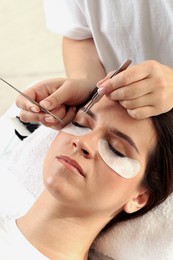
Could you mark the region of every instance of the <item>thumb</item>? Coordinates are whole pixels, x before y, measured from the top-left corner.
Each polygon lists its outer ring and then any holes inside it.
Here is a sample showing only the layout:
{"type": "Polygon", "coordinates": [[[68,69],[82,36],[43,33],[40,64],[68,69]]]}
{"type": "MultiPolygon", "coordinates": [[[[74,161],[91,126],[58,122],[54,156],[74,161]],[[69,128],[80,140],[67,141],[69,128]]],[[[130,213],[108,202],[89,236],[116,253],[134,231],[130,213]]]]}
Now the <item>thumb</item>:
{"type": "Polygon", "coordinates": [[[57,103],[59,103],[57,99],[56,100],[56,96],[55,94],[51,94],[50,96],[46,98],[39,102],[41,103],[38,103],[46,109],[51,110],[52,110],[56,108],[59,104],[57,103]]]}
{"type": "Polygon", "coordinates": [[[46,98],[41,101],[40,100],[40,105],[49,110],[52,110],[63,104],[67,103],[70,99],[71,101],[71,96],[69,92],[64,88],[62,87],[56,90],[55,91],[55,92],[51,94],[46,98]]]}

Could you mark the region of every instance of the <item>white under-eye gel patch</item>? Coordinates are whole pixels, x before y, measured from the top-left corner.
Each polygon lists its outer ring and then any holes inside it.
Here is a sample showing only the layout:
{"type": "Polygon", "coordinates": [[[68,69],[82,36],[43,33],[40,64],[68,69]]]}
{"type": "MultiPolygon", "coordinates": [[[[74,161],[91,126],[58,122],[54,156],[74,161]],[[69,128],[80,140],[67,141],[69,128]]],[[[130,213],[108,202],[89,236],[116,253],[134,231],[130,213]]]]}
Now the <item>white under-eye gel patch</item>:
{"type": "Polygon", "coordinates": [[[77,126],[72,123],[70,123],[67,125],[62,129],[61,130],[61,131],[72,135],[79,136],[83,136],[91,132],[92,130],[90,128],[77,126]]]}
{"type": "Polygon", "coordinates": [[[98,144],[98,150],[101,157],[106,164],[113,170],[122,177],[129,179],[132,178],[137,175],[140,169],[140,165],[138,161],[127,157],[121,157],[115,154],[110,148],[107,141],[103,139],[99,139],[98,144]]]}

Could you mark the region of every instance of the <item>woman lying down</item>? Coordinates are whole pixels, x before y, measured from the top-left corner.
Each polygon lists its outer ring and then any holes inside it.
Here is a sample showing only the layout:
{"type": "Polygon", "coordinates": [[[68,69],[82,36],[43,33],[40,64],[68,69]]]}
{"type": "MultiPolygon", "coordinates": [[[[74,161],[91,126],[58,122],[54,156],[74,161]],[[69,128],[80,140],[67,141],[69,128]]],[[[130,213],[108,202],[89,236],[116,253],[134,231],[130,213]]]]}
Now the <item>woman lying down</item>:
{"type": "Polygon", "coordinates": [[[104,232],[120,221],[136,217],[145,213],[162,202],[173,191],[173,110],[161,115],[150,119],[138,120],[131,118],[120,104],[103,97],[88,113],[84,114],[82,110],[79,110],[73,122],[66,126],[58,133],[48,151],[43,163],[43,179],[45,188],[30,210],[24,215],[18,219],[0,220],[0,259],[60,259],[77,260],[98,259],[106,259],[95,255],[90,248],[93,242],[100,232],[104,232]]]}

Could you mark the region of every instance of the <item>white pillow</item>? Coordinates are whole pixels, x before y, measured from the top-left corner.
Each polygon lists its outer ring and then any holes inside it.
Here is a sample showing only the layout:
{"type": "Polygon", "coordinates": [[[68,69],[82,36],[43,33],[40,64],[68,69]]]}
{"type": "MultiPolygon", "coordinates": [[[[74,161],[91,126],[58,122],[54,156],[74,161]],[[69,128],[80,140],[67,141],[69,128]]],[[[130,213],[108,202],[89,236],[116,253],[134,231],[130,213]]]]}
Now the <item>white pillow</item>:
{"type": "MultiPolygon", "coordinates": [[[[118,260],[173,260],[173,194],[169,198],[158,207],[145,215],[137,219],[121,223],[114,227],[107,233],[95,241],[94,246],[98,252],[111,258],[118,260]]],[[[51,142],[57,133],[56,131],[42,126],[23,141],[18,144],[8,164],[8,171],[15,176],[24,188],[35,198],[39,195],[43,187],[41,173],[42,161],[51,142]]]]}

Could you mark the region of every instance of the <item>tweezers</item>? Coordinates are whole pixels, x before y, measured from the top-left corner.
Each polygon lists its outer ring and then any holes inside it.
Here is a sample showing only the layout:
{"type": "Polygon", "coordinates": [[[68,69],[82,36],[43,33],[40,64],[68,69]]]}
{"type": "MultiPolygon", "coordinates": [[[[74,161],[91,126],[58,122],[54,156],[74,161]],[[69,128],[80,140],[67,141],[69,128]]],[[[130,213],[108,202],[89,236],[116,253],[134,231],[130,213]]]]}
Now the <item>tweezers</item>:
{"type": "Polygon", "coordinates": [[[13,86],[5,80],[1,78],[0,79],[0,80],[7,84],[12,88],[22,95],[23,96],[32,103],[36,105],[44,112],[50,115],[55,119],[64,124],[63,120],[58,117],[52,113],[48,110],[43,107],[38,103],[34,100],[32,99],[24,93],[20,91],[20,90],[13,86]]]}
{"type": "MultiPolygon", "coordinates": [[[[92,96],[87,106],[83,108],[83,113],[87,113],[95,103],[97,103],[103,96],[104,95],[100,95],[98,92],[98,88],[96,88],[95,94],[92,96]]],[[[110,79],[119,73],[124,70],[130,65],[132,61],[129,59],[125,61],[118,69],[114,71],[112,75],[109,77],[110,79]]]]}

